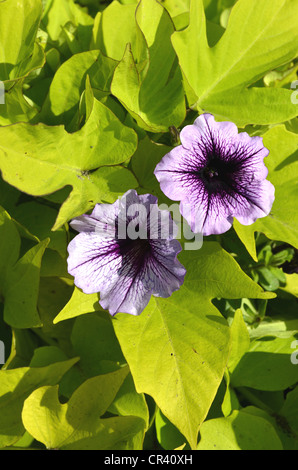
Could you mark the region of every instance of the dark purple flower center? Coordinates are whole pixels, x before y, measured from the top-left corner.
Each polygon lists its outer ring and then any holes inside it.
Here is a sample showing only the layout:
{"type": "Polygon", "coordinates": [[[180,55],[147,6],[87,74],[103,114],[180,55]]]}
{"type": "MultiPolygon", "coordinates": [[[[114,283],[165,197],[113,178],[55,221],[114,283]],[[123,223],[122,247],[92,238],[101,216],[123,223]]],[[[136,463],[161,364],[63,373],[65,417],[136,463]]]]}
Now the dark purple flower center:
{"type": "Polygon", "coordinates": [[[214,181],[214,179],[218,178],[219,174],[217,169],[212,167],[213,166],[208,166],[201,170],[200,172],[200,176],[204,178],[203,179],[210,183],[214,181]]]}
{"type": "Polygon", "coordinates": [[[141,272],[152,254],[152,249],[149,240],[143,239],[138,238],[134,240],[128,239],[118,241],[118,252],[122,259],[121,264],[121,268],[129,265],[130,269],[126,273],[127,277],[135,278],[137,274],[141,272]]]}
{"type": "Polygon", "coordinates": [[[135,240],[130,240],[131,249],[138,253],[140,257],[143,257],[151,252],[151,246],[149,240],[145,239],[138,238],[135,240]]]}
{"type": "Polygon", "coordinates": [[[147,256],[151,253],[151,248],[150,241],[147,239],[136,238],[135,240],[127,238],[123,240],[118,240],[119,247],[119,251],[122,256],[127,256],[128,254],[134,258],[137,262],[143,262],[147,256]]]}
{"type": "Polygon", "coordinates": [[[204,167],[197,170],[197,175],[204,183],[207,190],[211,192],[216,192],[221,191],[230,192],[236,190],[236,182],[235,175],[240,167],[235,160],[224,159],[223,156],[212,155],[207,159],[207,163],[204,167]]]}

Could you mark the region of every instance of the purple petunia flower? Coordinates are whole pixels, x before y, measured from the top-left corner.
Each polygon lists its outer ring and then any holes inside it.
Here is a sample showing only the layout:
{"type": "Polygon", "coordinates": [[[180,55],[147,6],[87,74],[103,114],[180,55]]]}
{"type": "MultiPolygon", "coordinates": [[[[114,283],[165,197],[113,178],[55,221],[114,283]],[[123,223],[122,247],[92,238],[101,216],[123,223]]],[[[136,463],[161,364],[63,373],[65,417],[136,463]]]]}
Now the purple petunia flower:
{"type": "Polygon", "coordinates": [[[159,297],[168,297],[182,285],[186,271],[177,258],[177,254],[181,251],[181,244],[174,239],[177,229],[169,212],[159,210],[157,204],[157,198],[149,194],[139,196],[134,190],[130,190],[113,204],[97,204],[91,215],[83,215],[73,220],[70,225],[80,233],[68,244],[68,272],[75,277],[75,285],[83,290],[86,294],[100,292],[100,305],[109,311],[111,315],[121,312],[137,315],[146,307],[152,295],[159,297]]]}
{"type": "Polygon", "coordinates": [[[180,211],[190,225],[193,232],[200,232],[204,235],[218,234],[226,232],[232,225],[234,216],[242,225],[249,225],[255,222],[257,218],[265,217],[270,212],[274,199],[274,186],[266,179],[268,172],[263,160],[270,152],[265,148],[261,137],[251,137],[245,132],[239,133],[235,124],[230,122],[216,122],[211,114],[203,114],[196,119],[193,125],[189,125],[183,128],[180,135],[182,145],[176,147],[166,154],[156,168],[154,173],[165,195],[174,200],[180,201],[180,211]]]}

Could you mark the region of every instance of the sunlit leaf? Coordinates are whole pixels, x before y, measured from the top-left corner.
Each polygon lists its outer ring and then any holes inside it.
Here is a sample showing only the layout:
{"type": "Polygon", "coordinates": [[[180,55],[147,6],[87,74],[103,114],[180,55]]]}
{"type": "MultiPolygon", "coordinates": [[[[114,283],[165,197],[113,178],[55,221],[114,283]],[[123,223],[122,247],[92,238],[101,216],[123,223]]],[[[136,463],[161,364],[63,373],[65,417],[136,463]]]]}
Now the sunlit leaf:
{"type": "Polygon", "coordinates": [[[22,417],[26,429],[38,440],[44,443],[48,449],[58,448],[71,450],[80,449],[91,450],[120,449],[126,449],[133,435],[139,433],[144,425],[143,419],[135,417],[114,417],[102,419],[100,418],[113,400],[128,371],[126,367],[115,372],[91,378],[84,382],[74,393],[67,404],[60,404],[57,387],[43,387],[33,392],[25,402],[22,417]],[[38,415],[38,426],[36,419],[38,415]]]}
{"type": "Polygon", "coordinates": [[[96,203],[104,201],[114,202],[122,188],[122,192],[136,186],[135,178],[129,171],[119,165],[130,158],[136,147],[136,135],[133,130],[123,126],[111,111],[100,102],[94,100],[93,110],[85,126],[78,132],[70,134],[65,131],[64,126],[47,126],[42,124],[32,125],[24,123],[0,128],[0,166],[4,180],[21,190],[35,196],[45,195],[56,191],[68,185],[72,186],[73,190],[68,198],[62,206],[55,224],[55,228],[59,228],[63,223],[93,207],[96,203]],[[8,145],[12,138],[14,142],[13,148],[8,145]]]}
{"type": "Polygon", "coordinates": [[[261,3],[256,0],[239,0],[232,9],[226,31],[213,48],[209,46],[206,34],[206,20],[202,0],[192,0],[190,14],[190,24],[187,29],[175,33],[172,37],[173,44],[179,59],[180,64],[188,84],[196,95],[196,103],[189,103],[214,114],[219,118],[233,121],[240,126],[248,124],[269,124],[276,123],[293,118],[297,115],[297,105],[291,101],[291,91],[282,89],[268,89],[248,86],[253,84],[267,72],[293,59],[297,54],[298,40],[296,19],[298,11],[296,0],[265,0],[261,3]]]}
{"type": "Polygon", "coordinates": [[[114,321],[114,327],[122,349],[134,377],[137,391],[152,395],[162,412],[184,435],[192,447],[196,446],[198,429],[206,416],[222,378],[227,363],[229,351],[229,329],[225,320],[212,304],[211,299],[215,297],[239,298],[243,296],[263,298],[271,297],[243,273],[233,258],[216,244],[206,242],[198,252],[185,251],[180,259],[187,269],[187,274],[184,285],[168,299],[153,298],[140,316],[135,318],[124,314],[118,314],[114,321]]]}
{"type": "Polygon", "coordinates": [[[143,0],[139,3],[136,13],[136,22],[140,32],[137,37],[138,44],[137,51],[134,55],[131,44],[127,45],[122,60],[116,68],[111,87],[112,94],[116,96],[136,120],[139,126],[152,132],[167,131],[170,125],[179,126],[185,117],[185,106],[182,85],[182,78],[175,54],[170,41],[170,37],[174,30],[172,21],[166,10],[155,0],[143,0]]]}

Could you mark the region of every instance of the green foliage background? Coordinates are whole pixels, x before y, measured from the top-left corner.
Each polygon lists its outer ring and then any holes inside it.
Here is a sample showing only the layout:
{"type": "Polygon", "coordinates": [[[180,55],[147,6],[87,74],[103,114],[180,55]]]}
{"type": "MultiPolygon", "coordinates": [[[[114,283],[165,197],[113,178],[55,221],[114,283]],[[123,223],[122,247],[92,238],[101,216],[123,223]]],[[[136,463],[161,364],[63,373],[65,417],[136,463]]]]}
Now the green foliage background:
{"type": "Polygon", "coordinates": [[[298,144],[297,101],[298,0],[115,0],[111,2],[96,0],[6,0],[0,3],[0,79],[5,87],[5,103],[0,105],[0,345],[5,347],[6,361],[0,371],[0,447],[20,450],[25,448],[92,449],[224,449],[261,450],[298,449],[298,312],[297,307],[298,281],[298,144]],[[176,130],[190,123],[202,112],[212,112],[217,120],[229,120],[251,135],[261,135],[270,155],[265,161],[277,193],[271,214],[248,227],[235,222],[232,229],[224,235],[206,237],[200,251],[182,251],[178,258],[188,270],[184,285],[168,299],[153,298],[139,317],[119,313],[113,318],[99,307],[98,295],[86,295],[73,285],[73,279],[67,272],[67,244],[74,235],[67,222],[102,202],[113,202],[128,189],[157,195],[160,202],[169,202],[160,190],[152,171],[162,156],[178,143],[176,130]]]}

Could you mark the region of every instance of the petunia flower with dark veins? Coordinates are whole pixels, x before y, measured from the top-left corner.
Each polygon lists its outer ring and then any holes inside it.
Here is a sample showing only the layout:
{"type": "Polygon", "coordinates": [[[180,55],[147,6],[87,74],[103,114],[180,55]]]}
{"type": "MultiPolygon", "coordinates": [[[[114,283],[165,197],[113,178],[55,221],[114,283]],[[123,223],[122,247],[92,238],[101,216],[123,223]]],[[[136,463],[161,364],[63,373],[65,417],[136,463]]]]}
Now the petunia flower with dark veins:
{"type": "Polygon", "coordinates": [[[189,125],[183,128],[180,134],[181,145],[174,148],[167,154],[163,158],[157,166],[154,172],[164,194],[172,200],[180,201],[180,211],[189,224],[193,232],[200,232],[204,235],[219,234],[226,232],[232,225],[234,216],[242,225],[249,225],[253,223],[259,218],[267,216],[270,212],[274,199],[274,186],[266,179],[268,172],[263,160],[270,153],[263,145],[262,136],[251,137],[245,132],[238,133],[236,125],[231,122],[216,122],[212,114],[203,114],[195,120],[194,125],[189,125]]]}
{"type": "Polygon", "coordinates": [[[157,198],[149,194],[139,195],[134,190],[130,190],[113,204],[97,204],[91,215],[83,215],[74,219],[70,224],[73,228],[79,232],[68,245],[68,272],[75,277],[75,285],[82,289],[84,293],[100,293],[100,305],[114,315],[118,312],[128,313],[134,315],[139,315],[149,302],[151,295],[159,297],[168,297],[183,284],[186,270],[178,260],[177,255],[181,250],[181,245],[175,238],[177,230],[169,212],[159,210],[157,203],[157,198]]]}

